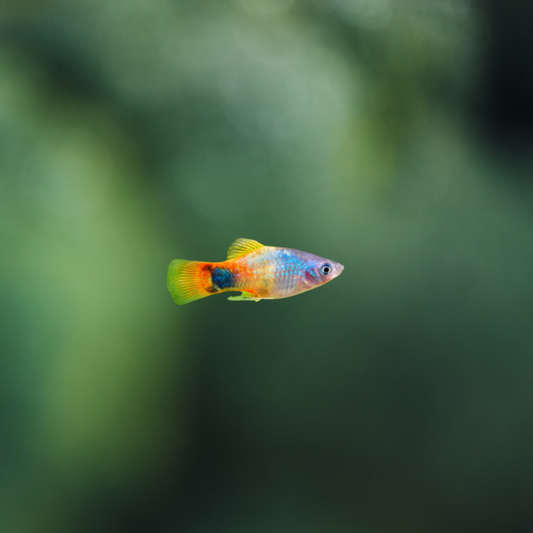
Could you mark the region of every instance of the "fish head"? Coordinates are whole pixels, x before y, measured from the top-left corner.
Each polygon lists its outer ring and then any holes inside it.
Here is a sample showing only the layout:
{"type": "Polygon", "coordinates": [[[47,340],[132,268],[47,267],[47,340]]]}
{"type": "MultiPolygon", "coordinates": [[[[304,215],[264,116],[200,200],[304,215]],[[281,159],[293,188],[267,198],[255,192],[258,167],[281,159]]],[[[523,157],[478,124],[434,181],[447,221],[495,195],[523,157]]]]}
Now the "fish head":
{"type": "Polygon", "coordinates": [[[303,274],[303,283],[309,288],[317,287],[326,283],[337,277],[342,273],[344,266],[341,264],[331,260],[317,256],[307,254],[306,268],[303,274]]]}

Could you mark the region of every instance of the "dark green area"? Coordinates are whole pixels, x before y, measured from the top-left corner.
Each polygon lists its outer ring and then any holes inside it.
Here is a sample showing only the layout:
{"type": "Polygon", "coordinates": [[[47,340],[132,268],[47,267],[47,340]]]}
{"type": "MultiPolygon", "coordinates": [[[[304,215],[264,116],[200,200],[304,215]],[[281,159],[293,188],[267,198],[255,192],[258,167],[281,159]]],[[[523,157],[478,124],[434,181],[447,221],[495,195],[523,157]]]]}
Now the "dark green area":
{"type": "Polygon", "coordinates": [[[424,0],[138,0],[22,0],[2,3],[0,26],[0,532],[5,533],[137,532],[164,533],[492,533],[533,531],[533,155],[533,44],[530,3],[518,1],[424,0]],[[223,261],[228,247],[238,236],[310,252],[346,265],[343,274],[332,283],[294,298],[250,304],[215,296],[178,308],[166,288],[167,267],[172,259],[223,261]]]}

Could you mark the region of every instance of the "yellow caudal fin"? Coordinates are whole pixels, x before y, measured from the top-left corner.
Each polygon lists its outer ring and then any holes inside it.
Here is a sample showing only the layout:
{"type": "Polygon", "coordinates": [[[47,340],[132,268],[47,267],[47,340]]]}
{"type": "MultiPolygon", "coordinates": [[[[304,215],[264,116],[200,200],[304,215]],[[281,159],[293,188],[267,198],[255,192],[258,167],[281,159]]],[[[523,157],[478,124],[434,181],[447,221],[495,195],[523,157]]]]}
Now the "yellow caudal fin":
{"type": "Polygon", "coordinates": [[[172,261],[168,267],[167,286],[175,303],[179,305],[186,304],[193,301],[210,295],[214,293],[211,277],[210,263],[181,260],[177,259],[172,261]]]}

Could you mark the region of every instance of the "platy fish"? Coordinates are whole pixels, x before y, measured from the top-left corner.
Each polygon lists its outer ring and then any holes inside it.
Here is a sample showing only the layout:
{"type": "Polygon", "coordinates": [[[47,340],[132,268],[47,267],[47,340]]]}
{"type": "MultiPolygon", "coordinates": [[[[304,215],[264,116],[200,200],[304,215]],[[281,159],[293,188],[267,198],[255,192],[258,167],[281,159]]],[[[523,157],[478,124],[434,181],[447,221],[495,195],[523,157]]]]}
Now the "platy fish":
{"type": "Polygon", "coordinates": [[[258,301],[262,299],[275,299],[289,297],[318,287],[339,276],[345,267],[341,264],[309,253],[287,248],[265,246],[254,240],[239,238],[229,248],[226,261],[213,263],[178,260],[173,260],[168,267],[167,286],[173,299],[179,306],[213,294],[231,291],[242,291],[241,295],[227,298],[234,301],[258,301]]]}

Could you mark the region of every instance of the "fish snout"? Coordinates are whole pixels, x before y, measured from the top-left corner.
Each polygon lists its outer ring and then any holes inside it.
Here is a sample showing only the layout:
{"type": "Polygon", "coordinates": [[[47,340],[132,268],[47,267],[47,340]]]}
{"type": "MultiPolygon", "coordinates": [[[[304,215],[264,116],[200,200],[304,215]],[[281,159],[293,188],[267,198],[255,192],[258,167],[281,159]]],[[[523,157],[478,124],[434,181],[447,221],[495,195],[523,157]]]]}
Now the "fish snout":
{"type": "Polygon", "coordinates": [[[340,275],[343,271],[345,266],[339,263],[333,262],[333,271],[334,277],[336,277],[340,275]]]}

